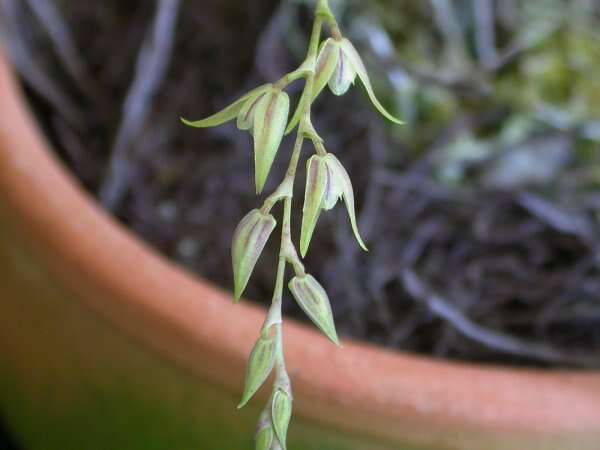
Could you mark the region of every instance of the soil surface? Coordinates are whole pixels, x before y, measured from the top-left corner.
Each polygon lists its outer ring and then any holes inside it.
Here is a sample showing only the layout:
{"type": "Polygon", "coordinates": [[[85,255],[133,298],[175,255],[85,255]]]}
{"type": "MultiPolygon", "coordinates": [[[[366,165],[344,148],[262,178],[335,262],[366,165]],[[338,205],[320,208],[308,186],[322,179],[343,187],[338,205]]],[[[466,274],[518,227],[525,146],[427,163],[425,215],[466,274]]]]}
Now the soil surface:
{"type": "MultiPolygon", "coordinates": [[[[569,176],[542,186],[508,189],[484,183],[478,175],[490,166],[475,167],[469,182],[456,188],[440,181],[438,171],[444,148],[463,129],[485,130],[506,119],[509,110],[497,106],[448,122],[443,130],[422,130],[421,137],[431,145],[419,153],[394,138],[395,131],[373,112],[360,88],[347,95],[338,99],[328,94],[317,104],[314,119],[332,152],[344,163],[353,179],[362,233],[371,251],[364,254],[354,242],[343,206],[321,216],[306,262],[307,269],[326,286],[340,334],[385,346],[439,357],[481,362],[550,367],[600,367],[600,280],[598,227],[590,211],[600,205],[596,195],[582,201],[569,176]]],[[[276,78],[300,62],[311,22],[308,8],[292,2],[281,5],[275,0],[244,2],[233,0],[163,1],[163,12],[147,1],[49,2],[57,10],[33,13],[27,2],[16,2],[4,12],[12,52],[33,105],[55,148],[81,181],[115,216],[172,260],[226,288],[231,288],[230,241],[235,225],[249,211],[263,202],[254,195],[251,138],[231,125],[209,130],[192,130],[181,125],[178,117],[200,118],[217,111],[248,89],[276,78]]],[[[277,239],[271,239],[245,295],[265,304],[270,300],[275,275],[277,239]]],[[[281,149],[265,192],[271,192],[283,175],[292,148],[287,140],[281,149]]],[[[572,134],[546,131],[532,138],[534,145],[568,147],[572,134]]],[[[296,184],[294,236],[298,236],[304,176],[296,184]]],[[[289,316],[305,320],[289,295],[284,308],[289,316]]],[[[290,93],[297,95],[301,86],[294,85],[290,93]]]]}

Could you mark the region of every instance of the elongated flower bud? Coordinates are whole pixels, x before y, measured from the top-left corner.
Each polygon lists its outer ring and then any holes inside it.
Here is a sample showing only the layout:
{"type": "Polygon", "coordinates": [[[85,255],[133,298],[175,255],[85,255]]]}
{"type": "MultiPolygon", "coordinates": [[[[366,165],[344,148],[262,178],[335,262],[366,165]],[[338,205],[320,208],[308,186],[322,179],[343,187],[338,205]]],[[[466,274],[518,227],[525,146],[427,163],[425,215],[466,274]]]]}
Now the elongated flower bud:
{"type": "Polygon", "coordinates": [[[337,52],[338,52],[337,63],[328,83],[331,91],[337,96],[344,95],[349,89],[356,79],[357,72],[346,53],[341,45],[338,45],[337,52]]]}
{"type": "Polygon", "coordinates": [[[278,440],[284,450],[286,449],[286,443],[287,433],[292,413],[292,399],[289,394],[281,389],[278,389],[275,393],[273,397],[271,416],[273,427],[278,440]]]}
{"type": "Polygon", "coordinates": [[[257,108],[261,101],[272,87],[271,85],[267,85],[264,88],[257,91],[246,99],[237,117],[237,125],[238,129],[243,130],[251,130],[254,125],[254,119],[257,108]]]}
{"type": "Polygon", "coordinates": [[[338,201],[343,195],[343,185],[333,171],[328,162],[328,158],[324,156],[323,160],[325,161],[327,168],[327,180],[324,197],[323,198],[322,209],[328,211],[334,208],[338,201]]]}
{"type": "Polygon", "coordinates": [[[253,133],[254,137],[255,168],[256,188],[257,193],[261,193],[263,189],[278,150],[284,135],[288,119],[290,103],[288,95],[284,92],[276,89],[272,89],[258,102],[254,115],[253,133]]]}
{"type": "Polygon", "coordinates": [[[232,247],[232,260],[234,279],[234,296],[236,301],[238,301],[246,287],[255,266],[272,232],[276,226],[276,220],[271,214],[264,214],[256,208],[243,218],[237,227],[234,233],[232,247]]]}
{"type": "Polygon", "coordinates": [[[340,55],[341,47],[339,42],[331,38],[329,38],[323,43],[316,63],[313,93],[313,100],[319,95],[332,77],[338,64],[338,59],[340,55]]]}
{"type": "Polygon", "coordinates": [[[300,250],[303,257],[306,255],[318,219],[322,210],[329,210],[333,208],[342,194],[342,186],[329,167],[327,161],[327,157],[316,155],[309,159],[307,166],[307,176],[301,233],[300,246],[300,250]]]}
{"type": "Polygon", "coordinates": [[[307,166],[307,174],[301,231],[300,250],[303,257],[306,255],[316,224],[322,208],[329,177],[327,165],[323,157],[316,155],[309,159],[307,166]]]}
{"type": "Polygon", "coordinates": [[[329,153],[324,157],[333,179],[333,184],[336,189],[335,193],[341,194],[344,200],[354,234],[356,239],[363,250],[368,251],[368,250],[360,235],[356,218],[354,196],[352,184],[349,175],[339,160],[333,154],[329,153]]]}
{"type": "Polygon", "coordinates": [[[270,374],[274,364],[275,350],[275,345],[273,339],[269,337],[261,336],[256,343],[250,355],[247,366],[244,392],[241,400],[238,406],[238,409],[242,408],[247,403],[263,384],[270,374]]]}
{"type": "Polygon", "coordinates": [[[236,118],[246,103],[248,99],[262,92],[271,88],[272,84],[268,84],[259,87],[249,92],[229,106],[217,113],[204,119],[196,121],[190,121],[183,118],[181,119],[183,123],[191,127],[200,128],[205,128],[218,126],[223,124],[236,118]]]}
{"type": "Polygon", "coordinates": [[[323,287],[319,284],[315,278],[308,274],[301,277],[294,277],[289,284],[289,288],[300,307],[322,332],[334,343],[340,347],[340,344],[335,327],[333,316],[329,299],[326,292],[323,287]]]}
{"type": "Polygon", "coordinates": [[[269,421],[264,422],[266,423],[260,425],[256,434],[255,439],[255,450],[271,450],[274,438],[274,434],[273,429],[269,421]]]}

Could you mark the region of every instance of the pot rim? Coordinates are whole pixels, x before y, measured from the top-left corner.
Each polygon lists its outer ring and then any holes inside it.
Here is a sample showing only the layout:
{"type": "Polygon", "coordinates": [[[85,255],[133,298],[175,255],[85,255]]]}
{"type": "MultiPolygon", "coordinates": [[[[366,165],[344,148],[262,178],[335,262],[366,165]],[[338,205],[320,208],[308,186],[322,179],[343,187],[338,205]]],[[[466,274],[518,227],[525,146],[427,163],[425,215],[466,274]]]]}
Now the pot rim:
{"type": "MultiPolygon", "coordinates": [[[[232,393],[241,394],[245,362],[266,313],[263,308],[247,303],[233,305],[228,294],[202,279],[198,279],[160,256],[105,213],[82,189],[54,155],[30,112],[4,54],[0,50],[0,197],[33,251],[62,283],[105,320],[110,321],[122,332],[188,370],[232,393]]],[[[374,436],[394,442],[407,441],[420,445],[438,444],[449,445],[461,439],[486,439],[494,435],[597,433],[600,422],[600,374],[581,371],[550,371],[487,366],[437,360],[374,347],[365,343],[348,341],[343,349],[338,349],[310,328],[287,319],[284,327],[287,362],[294,386],[296,409],[302,418],[330,427],[374,436]]]]}

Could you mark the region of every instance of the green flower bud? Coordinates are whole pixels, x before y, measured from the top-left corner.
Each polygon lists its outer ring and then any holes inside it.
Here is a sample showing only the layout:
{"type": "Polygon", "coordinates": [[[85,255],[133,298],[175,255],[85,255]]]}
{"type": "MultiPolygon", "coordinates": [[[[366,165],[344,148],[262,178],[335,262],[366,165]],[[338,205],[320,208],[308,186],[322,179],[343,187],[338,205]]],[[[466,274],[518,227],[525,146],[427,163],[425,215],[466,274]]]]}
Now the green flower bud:
{"type": "Polygon", "coordinates": [[[324,288],[319,284],[315,278],[310,275],[306,275],[301,277],[294,277],[289,284],[289,288],[300,307],[322,332],[334,343],[340,347],[340,344],[335,327],[330,301],[324,288]]]}
{"type": "Polygon", "coordinates": [[[271,450],[282,450],[283,447],[282,446],[277,439],[274,439],[274,440],[270,449],[271,450]]]}
{"type": "Polygon", "coordinates": [[[340,198],[344,199],[348,212],[354,234],[360,246],[365,250],[367,249],[359,233],[355,213],[353,189],[349,175],[336,157],[332,153],[325,156],[316,155],[310,158],[307,164],[307,176],[300,243],[300,250],[302,257],[306,256],[318,219],[322,210],[331,210],[336,204],[340,198]]]}
{"type": "Polygon", "coordinates": [[[307,163],[307,175],[301,232],[300,247],[301,254],[304,258],[306,254],[318,219],[322,209],[327,188],[331,183],[331,177],[326,162],[323,157],[316,155],[309,159],[307,163]]]}
{"type": "Polygon", "coordinates": [[[205,128],[218,126],[223,124],[236,118],[249,98],[256,96],[259,93],[271,88],[272,84],[268,84],[259,87],[249,92],[238,100],[221,111],[205,119],[197,121],[191,121],[181,118],[182,122],[186,125],[197,128],[205,128]]]}
{"type": "MultiPolygon", "coordinates": [[[[363,84],[372,103],[381,114],[389,120],[398,124],[402,124],[404,123],[391,114],[384,108],[375,95],[367,70],[359,54],[353,45],[348,39],[344,38],[341,42],[341,48],[349,64],[356,73],[363,84]]],[[[342,83],[335,87],[340,89],[344,87],[344,83],[342,83]]],[[[349,71],[346,75],[350,75],[349,71]]]]}
{"type": "Polygon", "coordinates": [[[324,156],[323,160],[325,161],[327,168],[327,181],[322,205],[322,209],[328,211],[334,208],[338,201],[343,195],[343,183],[341,183],[338,177],[336,177],[335,173],[330,166],[328,158],[324,156]]]}
{"type": "Polygon", "coordinates": [[[339,160],[333,154],[328,153],[324,158],[333,180],[332,183],[335,188],[334,193],[339,196],[343,197],[349,217],[354,235],[359,244],[363,250],[368,251],[368,250],[361,237],[359,232],[356,218],[354,196],[352,184],[349,175],[339,160]]]}
{"type": "Polygon", "coordinates": [[[255,437],[255,450],[271,450],[274,438],[273,428],[268,421],[258,427],[259,428],[255,437]]]}
{"type": "Polygon", "coordinates": [[[276,89],[272,89],[261,98],[256,107],[254,114],[254,124],[253,128],[255,161],[255,167],[256,189],[257,193],[261,193],[284,135],[288,119],[290,103],[288,95],[284,92],[276,89]]]}
{"type": "Polygon", "coordinates": [[[254,125],[254,121],[255,113],[260,102],[264,98],[266,94],[272,87],[272,85],[267,85],[262,88],[246,99],[237,117],[237,127],[241,130],[251,130],[254,125]]]}
{"type": "Polygon", "coordinates": [[[247,403],[263,384],[271,372],[274,364],[275,352],[275,345],[274,340],[270,337],[261,336],[256,343],[249,357],[246,373],[245,387],[243,395],[237,409],[239,409],[246,405],[247,403]]]}
{"type": "Polygon", "coordinates": [[[341,47],[339,42],[329,37],[322,45],[315,67],[315,74],[313,92],[313,100],[317,98],[332,77],[336,69],[341,51],[341,47]]]}
{"type": "Polygon", "coordinates": [[[274,217],[269,214],[264,214],[256,208],[243,218],[237,227],[234,233],[232,247],[232,260],[234,279],[234,298],[238,302],[246,287],[255,266],[269,238],[277,223],[274,217]]]}
{"type": "Polygon", "coordinates": [[[286,449],[286,443],[287,433],[292,413],[292,399],[290,395],[281,389],[278,389],[275,393],[273,397],[271,413],[271,418],[274,430],[278,440],[284,450],[286,449]]]}
{"type": "Polygon", "coordinates": [[[349,89],[356,79],[357,73],[348,56],[340,44],[337,50],[339,55],[337,59],[337,63],[328,83],[330,89],[334,95],[339,96],[344,95],[349,89]]]}

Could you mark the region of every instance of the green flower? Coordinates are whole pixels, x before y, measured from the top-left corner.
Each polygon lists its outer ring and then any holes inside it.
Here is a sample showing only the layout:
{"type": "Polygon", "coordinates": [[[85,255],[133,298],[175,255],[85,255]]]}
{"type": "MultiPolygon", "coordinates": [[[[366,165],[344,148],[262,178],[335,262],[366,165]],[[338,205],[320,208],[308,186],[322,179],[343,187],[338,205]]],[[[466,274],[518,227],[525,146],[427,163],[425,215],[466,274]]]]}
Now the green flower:
{"type": "Polygon", "coordinates": [[[393,122],[399,124],[403,124],[403,122],[395,117],[386,110],[377,98],[375,94],[366,68],[359,54],[351,42],[347,39],[336,40],[333,38],[329,38],[323,44],[317,62],[315,73],[315,84],[313,92],[313,99],[317,97],[327,83],[335,95],[341,95],[345,94],[358,76],[364,86],[369,97],[374,106],[384,117],[393,122]]]}
{"type": "Polygon", "coordinates": [[[307,164],[307,176],[300,243],[300,250],[302,257],[306,255],[318,219],[322,210],[331,210],[337,203],[340,198],[344,200],[354,234],[360,246],[366,251],[367,249],[359,233],[355,211],[353,187],[349,175],[341,163],[334,155],[330,153],[324,156],[318,155],[311,157],[307,164]]]}
{"type": "Polygon", "coordinates": [[[262,335],[257,341],[250,355],[247,367],[244,393],[238,407],[239,410],[247,403],[258,390],[266,380],[271,372],[274,364],[275,352],[275,344],[273,339],[269,336],[262,335]]]}
{"type": "Polygon", "coordinates": [[[289,282],[289,288],[300,307],[322,332],[336,345],[340,347],[340,344],[335,327],[332,311],[327,293],[314,277],[310,275],[299,276],[295,277],[289,282]]]}
{"type": "Polygon", "coordinates": [[[289,97],[286,93],[276,88],[271,83],[259,87],[250,92],[223,110],[205,119],[197,121],[190,121],[182,119],[183,123],[191,127],[200,128],[215,127],[237,118],[237,125],[239,129],[249,131],[254,137],[255,173],[256,192],[261,194],[284,135],[288,120],[290,104],[289,97]]]}
{"type": "Polygon", "coordinates": [[[234,298],[238,302],[246,287],[256,264],[272,232],[276,226],[276,220],[271,214],[263,214],[260,210],[256,209],[245,216],[236,228],[233,238],[232,247],[232,262],[234,278],[234,298]]]}

